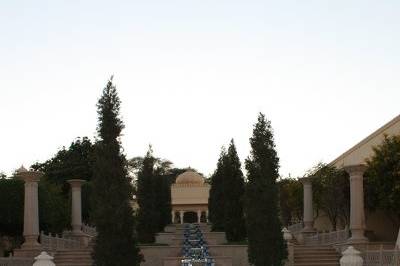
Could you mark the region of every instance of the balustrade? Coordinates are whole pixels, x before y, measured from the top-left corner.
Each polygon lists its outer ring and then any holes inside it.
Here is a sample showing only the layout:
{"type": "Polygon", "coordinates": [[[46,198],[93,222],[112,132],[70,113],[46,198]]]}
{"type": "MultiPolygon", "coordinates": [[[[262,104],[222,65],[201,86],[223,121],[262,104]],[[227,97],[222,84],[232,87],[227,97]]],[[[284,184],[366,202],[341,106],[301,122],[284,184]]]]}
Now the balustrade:
{"type": "Polygon", "coordinates": [[[311,236],[306,236],[304,239],[304,243],[307,245],[314,245],[333,244],[346,242],[349,237],[349,232],[348,228],[343,229],[345,230],[334,231],[326,233],[317,233],[311,236]]]}

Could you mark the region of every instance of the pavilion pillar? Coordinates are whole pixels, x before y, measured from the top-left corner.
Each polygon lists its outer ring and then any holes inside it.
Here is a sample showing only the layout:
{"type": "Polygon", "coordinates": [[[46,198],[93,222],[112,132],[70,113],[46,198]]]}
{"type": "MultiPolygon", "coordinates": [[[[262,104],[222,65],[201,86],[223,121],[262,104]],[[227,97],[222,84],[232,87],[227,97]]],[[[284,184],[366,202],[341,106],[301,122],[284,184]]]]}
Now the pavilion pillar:
{"type": "Polygon", "coordinates": [[[315,230],[313,226],[314,224],[313,200],[312,183],[312,178],[310,177],[305,177],[300,179],[303,185],[303,221],[304,227],[301,232],[307,233],[311,233],[315,232],[315,230]]]}
{"type": "Polygon", "coordinates": [[[344,170],[349,174],[350,178],[350,223],[351,237],[348,241],[348,243],[361,243],[369,241],[364,235],[365,227],[364,199],[363,182],[363,175],[367,167],[361,164],[359,165],[352,165],[344,167],[344,170]]]}
{"type": "Polygon", "coordinates": [[[175,211],[172,211],[171,214],[171,219],[173,225],[175,222],[175,211]]]}
{"type": "Polygon", "coordinates": [[[25,240],[22,246],[22,249],[32,249],[32,250],[40,248],[40,244],[38,243],[39,231],[39,220],[38,197],[38,183],[43,174],[42,172],[32,171],[28,171],[22,167],[16,171],[16,178],[23,180],[25,182],[24,187],[25,192],[24,195],[24,220],[23,235],[25,240]]]}
{"type": "Polygon", "coordinates": [[[72,233],[75,235],[81,235],[82,233],[82,211],[81,194],[81,190],[82,184],[86,181],[84,180],[76,179],[73,179],[66,181],[71,185],[72,203],[71,223],[72,229],[72,233]]]}
{"type": "Polygon", "coordinates": [[[184,213],[185,212],[181,210],[180,213],[180,223],[183,224],[184,213]]]}
{"type": "Polygon", "coordinates": [[[201,210],[197,210],[197,222],[200,223],[201,223],[201,210]]]}

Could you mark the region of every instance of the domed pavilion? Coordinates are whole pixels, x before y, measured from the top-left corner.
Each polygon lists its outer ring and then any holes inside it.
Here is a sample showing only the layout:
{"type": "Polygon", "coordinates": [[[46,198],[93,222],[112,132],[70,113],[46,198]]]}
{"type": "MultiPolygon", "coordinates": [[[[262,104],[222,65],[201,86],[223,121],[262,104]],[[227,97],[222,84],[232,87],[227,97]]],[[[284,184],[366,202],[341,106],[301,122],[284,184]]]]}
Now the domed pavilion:
{"type": "Polygon", "coordinates": [[[191,170],[189,170],[177,176],[175,183],[171,187],[172,223],[202,223],[208,222],[208,202],[210,186],[209,184],[205,183],[204,177],[197,173],[191,170]]]}

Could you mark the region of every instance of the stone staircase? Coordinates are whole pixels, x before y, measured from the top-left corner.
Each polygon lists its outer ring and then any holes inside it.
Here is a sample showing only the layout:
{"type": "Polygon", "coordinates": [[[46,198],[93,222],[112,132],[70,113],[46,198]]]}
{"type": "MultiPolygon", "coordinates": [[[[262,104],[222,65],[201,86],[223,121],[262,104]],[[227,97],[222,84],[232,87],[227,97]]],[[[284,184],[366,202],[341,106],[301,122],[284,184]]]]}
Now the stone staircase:
{"type": "Polygon", "coordinates": [[[57,252],[54,257],[55,257],[54,261],[57,266],[92,266],[93,262],[91,256],[91,250],[87,248],[86,249],[72,250],[63,250],[57,251],[57,252]]]}
{"type": "Polygon", "coordinates": [[[340,266],[339,262],[340,258],[339,254],[331,246],[325,245],[315,246],[295,245],[294,248],[294,266],[340,266]]]}

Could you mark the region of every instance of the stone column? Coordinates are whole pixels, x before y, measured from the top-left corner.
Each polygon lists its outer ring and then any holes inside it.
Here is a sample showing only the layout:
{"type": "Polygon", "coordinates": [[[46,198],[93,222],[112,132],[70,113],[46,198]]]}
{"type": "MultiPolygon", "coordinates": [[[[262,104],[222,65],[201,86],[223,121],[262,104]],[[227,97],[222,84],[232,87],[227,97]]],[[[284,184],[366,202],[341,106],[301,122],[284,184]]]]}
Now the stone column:
{"type": "Polygon", "coordinates": [[[180,223],[183,224],[184,212],[185,211],[180,211],[180,223]]]}
{"type": "Polygon", "coordinates": [[[346,172],[350,175],[350,228],[352,235],[348,242],[349,243],[362,243],[368,241],[364,235],[365,225],[364,203],[363,182],[363,175],[367,167],[364,165],[352,165],[344,167],[346,172]]]}
{"type": "Polygon", "coordinates": [[[175,222],[175,211],[172,211],[171,214],[171,219],[173,225],[175,222]]]}
{"type": "Polygon", "coordinates": [[[207,208],[206,213],[206,221],[208,224],[209,220],[209,212],[207,208]]]}
{"type": "Polygon", "coordinates": [[[300,179],[303,185],[303,219],[304,227],[302,231],[303,232],[307,233],[308,232],[315,232],[315,229],[313,228],[314,222],[313,204],[312,183],[312,178],[310,177],[305,177],[300,179]]]}
{"type": "Polygon", "coordinates": [[[37,240],[39,236],[39,220],[38,197],[38,182],[43,175],[43,173],[34,171],[28,171],[22,167],[16,171],[16,178],[23,180],[25,182],[24,209],[24,223],[23,234],[25,241],[22,246],[22,249],[36,249],[40,247],[40,245],[37,240]]]}
{"type": "Polygon", "coordinates": [[[72,202],[72,209],[71,218],[72,232],[74,235],[78,235],[82,234],[82,217],[81,196],[81,190],[82,184],[86,181],[84,180],[76,179],[72,179],[67,181],[71,186],[72,202]]]}
{"type": "Polygon", "coordinates": [[[201,223],[201,210],[197,210],[197,222],[200,223],[201,223]]]}

